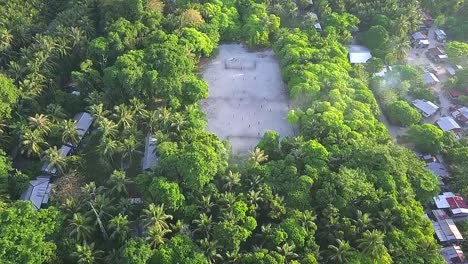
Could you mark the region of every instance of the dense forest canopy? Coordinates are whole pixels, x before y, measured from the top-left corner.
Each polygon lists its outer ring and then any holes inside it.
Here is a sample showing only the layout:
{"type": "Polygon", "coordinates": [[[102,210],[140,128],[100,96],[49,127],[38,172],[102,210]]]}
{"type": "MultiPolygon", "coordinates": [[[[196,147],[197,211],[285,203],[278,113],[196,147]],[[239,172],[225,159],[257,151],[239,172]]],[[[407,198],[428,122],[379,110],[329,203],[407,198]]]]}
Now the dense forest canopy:
{"type": "MultiPolygon", "coordinates": [[[[321,0],[313,3],[322,22],[323,32],[318,32],[300,15],[311,8],[309,1],[211,0],[207,1],[113,0],[46,1],[26,0],[0,0],[0,147],[0,249],[0,263],[357,263],[443,263],[430,221],[423,217],[423,207],[439,190],[437,179],[411,151],[393,143],[384,125],[377,120],[381,110],[367,85],[366,70],[349,64],[345,45],[352,39],[351,32],[360,27],[359,40],[368,44],[380,60],[390,62],[400,59],[401,51],[407,44],[405,36],[420,24],[418,1],[349,1],[321,0]],[[208,85],[197,73],[199,60],[213,55],[220,42],[243,42],[251,48],[272,47],[280,64],[283,79],[297,107],[287,119],[300,127],[299,135],[281,140],[275,131],[267,132],[248,157],[238,160],[230,157],[229,145],[205,130],[206,121],[198,102],[208,96],[208,85]],[[42,160],[52,163],[60,172],[50,199],[50,207],[35,212],[29,203],[17,200],[30,180],[38,176],[42,160]],[[156,137],[159,162],[152,170],[141,172],[140,164],[145,136],[150,133],[156,137]],[[88,111],[94,119],[92,132],[81,141],[75,130],[73,114],[88,111]],[[57,153],[60,145],[72,142],[81,144],[75,156],[63,157],[57,153]],[[143,203],[131,203],[137,193],[143,203]]],[[[463,160],[467,146],[461,142],[449,149],[441,147],[454,160],[463,160]]],[[[398,116],[405,104],[395,103],[388,108],[398,116]]],[[[409,125],[419,122],[416,114],[398,122],[409,125]]],[[[413,133],[428,133],[423,126],[413,133]]]]}

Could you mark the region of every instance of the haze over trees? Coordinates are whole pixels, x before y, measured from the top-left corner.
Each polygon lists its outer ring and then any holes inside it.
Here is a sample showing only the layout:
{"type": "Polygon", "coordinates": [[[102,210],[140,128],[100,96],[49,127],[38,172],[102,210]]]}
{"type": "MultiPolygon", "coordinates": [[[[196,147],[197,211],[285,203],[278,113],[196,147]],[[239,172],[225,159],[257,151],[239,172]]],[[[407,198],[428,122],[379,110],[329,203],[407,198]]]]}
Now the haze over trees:
{"type": "MultiPolygon", "coordinates": [[[[351,1],[317,1],[316,5],[325,30],[321,34],[305,24],[295,27],[286,27],[279,19],[295,12],[291,1],[269,2],[246,0],[193,2],[188,1],[166,2],[155,0],[109,1],[25,1],[6,1],[0,15],[0,143],[3,150],[0,154],[0,263],[355,263],[444,263],[434,238],[430,221],[424,218],[422,205],[439,192],[437,180],[410,151],[393,144],[385,127],[377,120],[380,110],[366,82],[348,62],[346,45],[360,20],[364,32],[381,36],[372,40],[381,60],[393,61],[399,54],[395,43],[404,44],[402,37],[417,25],[417,17],[407,15],[418,9],[417,0],[387,7],[385,2],[358,4],[351,1]],[[272,47],[279,61],[290,97],[299,103],[287,120],[300,126],[300,134],[280,141],[276,132],[268,132],[248,157],[234,163],[229,159],[229,145],[204,130],[206,122],[198,102],[207,96],[208,85],[196,72],[200,59],[212,55],[221,41],[242,41],[252,48],[272,47]],[[37,177],[44,157],[60,168],[56,187],[61,190],[52,194],[49,208],[34,212],[30,204],[17,200],[30,179],[37,177]],[[60,159],[56,150],[64,143],[77,141],[71,118],[75,113],[87,110],[94,118],[92,133],[84,138],[76,155],[60,159]],[[158,165],[148,171],[140,172],[144,139],[149,131],[157,140],[158,165]],[[141,203],[133,202],[136,195],[142,198],[141,203]]],[[[443,149],[451,141],[447,140],[440,150],[449,152],[463,182],[462,146],[443,149]]],[[[434,134],[434,145],[444,136],[430,128],[414,126],[415,133],[434,134]]],[[[398,121],[408,125],[416,123],[417,117],[410,112],[408,117],[398,121]]]]}

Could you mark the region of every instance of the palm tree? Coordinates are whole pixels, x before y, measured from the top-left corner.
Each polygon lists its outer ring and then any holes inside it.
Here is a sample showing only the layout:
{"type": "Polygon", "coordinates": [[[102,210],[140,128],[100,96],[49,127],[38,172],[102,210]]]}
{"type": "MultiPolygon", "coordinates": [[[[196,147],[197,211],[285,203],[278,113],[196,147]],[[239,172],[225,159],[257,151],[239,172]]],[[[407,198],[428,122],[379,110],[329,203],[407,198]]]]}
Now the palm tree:
{"type": "Polygon", "coordinates": [[[211,212],[212,207],[216,206],[214,205],[216,204],[211,201],[211,195],[205,195],[207,196],[202,196],[201,199],[200,203],[198,207],[199,207],[199,209],[208,214],[212,213],[211,212]]]}
{"type": "Polygon", "coordinates": [[[155,226],[160,229],[163,230],[168,230],[169,228],[167,221],[168,220],[174,218],[170,215],[165,214],[164,209],[164,205],[160,205],[158,206],[152,203],[150,204],[149,204],[148,208],[143,210],[143,215],[142,220],[147,224],[144,226],[155,226]]]}
{"type": "Polygon", "coordinates": [[[126,175],[124,171],[120,171],[114,170],[114,171],[111,175],[108,181],[108,183],[110,187],[112,192],[116,194],[127,194],[127,190],[126,186],[132,183],[132,181],[131,180],[126,178],[126,175]]]}
{"type": "Polygon", "coordinates": [[[39,154],[43,152],[43,148],[47,146],[47,144],[44,140],[42,131],[37,130],[33,130],[27,129],[21,137],[21,152],[22,154],[27,153],[25,154],[29,157],[33,155],[35,156],[39,156],[39,154]]]}
{"type": "Polygon", "coordinates": [[[123,153],[121,163],[121,164],[123,168],[124,160],[128,158],[128,163],[131,164],[136,154],[140,153],[142,152],[137,149],[141,146],[141,142],[133,135],[129,135],[128,137],[124,139],[121,145],[121,149],[123,153]]]}
{"type": "Polygon", "coordinates": [[[199,219],[198,219],[193,220],[193,222],[196,226],[195,230],[194,228],[194,233],[201,233],[203,237],[205,237],[209,238],[209,234],[211,230],[213,222],[212,220],[212,216],[211,215],[209,216],[204,213],[202,213],[199,217],[199,219]]]}
{"type": "Polygon", "coordinates": [[[258,208],[260,202],[264,200],[263,199],[261,196],[261,192],[260,191],[250,190],[247,194],[247,200],[250,205],[254,206],[254,209],[258,208]]]}
{"type": "Polygon", "coordinates": [[[98,124],[99,127],[98,130],[101,131],[102,135],[103,138],[114,137],[115,137],[118,131],[118,127],[113,121],[106,118],[102,118],[98,124]]]}
{"type": "Polygon", "coordinates": [[[124,129],[127,129],[135,124],[134,116],[135,114],[133,110],[125,104],[121,104],[114,107],[114,112],[113,116],[116,121],[118,126],[124,129]]]}
{"type": "Polygon", "coordinates": [[[140,120],[145,117],[147,112],[146,110],[146,106],[140,99],[136,98],[132,98],[131,100],[130,98],[130,105],[133,112],[137,117],[140,120]]]}
{"type": "Polygon", "coordinates": [[[312,212],[314,211],[306,210],[305,211],[301,213],[299,220],[302,226],[309,232],[314,229],[316,229],[316,225],[314,221],[316,220],[316,215],[312,212]]]}
{"type": "Polygon", "coordinates": [[[72,253],[72,256],[76,258],[78,264],[90,264],[99,263],[100,258],[101,259],[104,252],[100,250],[95,250],[94,245],[94,243],[89,244],[85,243],[82,245],[77,244],[76,247],[76,251],[72,253]]]}
{"type": "Polygon", "coordinates": [[[351,247],[347,241],[339,240],[341,239],[336,239],[337,245],[337,246],[333,245],[329,245],[328,247],[329,253],[328,259],[330,263],[347,263],[347,258],[351,255],[352,255],[353,248],[351,247]]]}
{"type": "Polygon", "coordinates": [[[29,117],[28,119],[30,128],[33,130],[38,130],[42,132],[42,133],[46,135],[50,132],[51,128],[51,123],[48,118],[48,117],[42,114],[37,114],[33,117],[29,117]]]}
{"type": "Polygon", "coordinates": [[[61,105],[53,103],[50,104],[46,106],[46,112],[52,121],[57,123],[58,122],[61,120],[65,119],[66,117],[65,111],[61,105]]]}
{"type": "Polygon", "coordinates": [[[109,115],[109,111],[105,109],[104,110],[104,106],[101,102],[100,104],[94,104],[88,107],[88,111],[90,112],[94,119],[96,123],[97,124],[101,124],[99,123],[109,115]]]}
{"type": "Polygon", "coordinates": [[[86,241],[91,238],[92,234],[95,230],[91,223],[92,219],[83,215],[80,213],[73,213],[73,218],[68,221],[69,223],[68,228],[70,237],[74,237],[78,240],[76,241],[82,241],[80,242],[86,241]]]}
{"type": "Polygon", "coordinates": [[[109,224],[108,229],[112,231],[111,232],[110,238],[121,242],[125,241],[125,240],[130,232],[128,216],[126,214],[125,216],[119,213],[118,215],[114,217],[109,221],[109,224]]]}
{"type": "Polygon", "coordinates": [[[62,173],[66,165],[67,159],[67,158],[60,153],[56,146],[53,146],[45,151],[43,160],[48,161],[51,166],[56,168],[59,173],[62,173]]]}
{"type": "Polygon", "coordinates": [[[216,259],[222,260],[223,259],[222,256],[218,253],[218,249],[220,248],[217,242],[218,241],[209,241],[208,238],[205,238],[199,241],[200,245],[200,247],[204,253],[204,254],[207,258],[210,264],[216,262],[216,259]]]}
{"type": "Polygon", "coordinates": [[[62,129],[62,141],[64,144],[69,143],[73,145],[75,145],[79,143],[80,137],[76,129],[76,125],[74,120],[64,120],[61,125],[62,129]]]}
{"type": "Polygon", "coordinates": [[[255,164],[259,164],[265,161],[267,161],[268,157],[269,156],[265,154],[264,151],[258,148],[255,148],[254,150],[250,152],[250,156],[249,160],[251,160],[255,164]]]}
{"type": "Polygon", "coordinates": [[[144,118],[144,123],[147,129],[152,133],[156,132],[156,131],[159,127],[160,120],[160,115],[159,111],[155,110],[153,111],[149,111],[145,113],[144,118]]]}
{"type": "Polygon", "coordinates": [[[294,252],[295,246],[294,244],[284,243],[281,247],[277,247],[277,251],[283,256],[284,256],[286,260],[290,260],[298,257],[299,256],[298,254],[294,252]]]}
{"type": "Polygon", "coordinates": [[[372,227],[372,219],[371,219],[369,214],[365,213],[361,213],[363,212],[361,210],[357,210],[356,218],[355,220],[353,219],[352,221],[356,227],[356,233],[360,235],[370,227],[372,227]]]}
{"type": "Polygon", "coordinates": [[[167,240],[165,237],[167,234],[171,232],[171,230],[167,229],[161,229],[159,226],[155,225],[151,225],[148,229],[146,239],[150,245],[154,248],[156,248],[167,240]]]}
{"type": "Polygon", "coordinates": [[[61,206],[62,212],[63,210],[66,214],[67,218],[73,216],[73,214],[78,213],[81,207],[81,205],[78,200],[73,197],[69,198],[67,198],[65,202],[61,206]]]}
{"type": "Polygon", "coordinates": [[[237,172],[233,173],[232,171],[228,171],[230,172],[226,175],[224,175],[223,179],[225,183],[223,186],[223,189],[230,192],[234,186],[239,186],[240,184],[241,177],[240,173],[237,172]]]}
{"type": "Polygon", "coordinates": [[[377,230],[373,230],[371,231],[367,230],[367,231],[363,233],[363,237],[357,241],[359,242],[358,247],[358,248],[362,250],[363,253],[372,257],[379,257],[385,251],[384,240],[383,242],[384,237],[383,233],[377,230]]]}
{"type": "Polygon", "coordinates": [[[113,163],[114,157],[118,152],[120,152],[121,148],[120,144],[116,141],[111,139],[105,138],[98,145],[96,149],[99,154],[100,157],[109,160],[113,163]]]}
{"type": "Polygon", "coordinates": [[[375,220],[375,226],[381,229],[385,233],[394,229],[394,224],[396,216],[389,210],[387,209],[383,210],[385,211],[380,211],[378,212],[378,216],[375,220]]]}

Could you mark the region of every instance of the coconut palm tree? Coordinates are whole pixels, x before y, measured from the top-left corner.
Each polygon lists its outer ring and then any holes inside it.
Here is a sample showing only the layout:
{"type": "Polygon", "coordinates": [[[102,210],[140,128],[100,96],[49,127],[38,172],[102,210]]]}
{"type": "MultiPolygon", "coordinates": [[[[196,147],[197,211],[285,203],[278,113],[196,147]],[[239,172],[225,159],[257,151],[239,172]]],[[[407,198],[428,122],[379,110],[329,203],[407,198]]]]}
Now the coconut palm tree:
{"type": "Polygon", "coordinates": [[[294,252],[295,246],[294,244],[284,243],[281,247],[277,247],[277,251],[283,256],[285,257],[285,259],[289,261],[298,257],[299,256],[298,254],[294,252]]]}
{"type": "Polygon", "coordinates": [[[215,206],[215,202],[214,204],[211,199],[211,195],[205,195],[207,196],[202,196],[198,206],[199,210],[200,210],[206,213],[206,214],[210,214],[211,213],[211,209],[215,206]]]}
{"type": "Polygon", "coordinates": [[[225,182],[223,186],[223,189],[226,191],[232,191],[232,188],[240,185],[241,177],[240,173],[236,172],[234,173],[231,171],[230,170],[228,174],[223,176],[223,181],[225,182]]]}
{"type": "Polygon", "coordinates": [[[264,151],[258,148],[255,148],[254,150],[250,152],[250,156],[249,160],[250,160],[255,164],[259,164],[268,160],[268,155],[265,154],[264,151]]]}
{"type": "Polygon", "coordinates": [[[66,116],[65,111],[61,105],[53,103],[50,104],[46,106],[46,112],[51,121],[57,123],[62,120],[66,118],[66,116]]]}
{"type": "Polygon", "coordinates": [[[114,160],[115,155],[121,151],[121,145],[116,141],[108,138],[104,138],[98,145],[96,149],[99,154],[100,157],[110,161],[113,162],[114,160]]]}
{"type": "Polygon", "coordinates": [[[250,205],[254,206],[254,209],[258,208],[260,202],[264,200],[263,199],[261,196],[261,192],[260,191],[250,190],[247,194],[247,200],[250,205]]]}
{"type": "Polygon", "coordinates": [[[120,146],[120,148],[123,154],[122,155],[121,166],[123,167],[124,163],[125,165],[125,160],[129,159],[128,160],[128,163],[131,164],[133,160],[133,159],[136,155],[141,153],[142,152],[137,149],[141,146],[141,142],[132,134],[125,138],[120,146]]]}
{"type": "Polygon", "coordinates": [[[191,222],[196,225],[196,227],[193,232],[194,233],[198,233],[202,234],[203,237],[205,237],[209,238],[209,236],[213,223],[211,214],[210,216],[209,216],[204,213],[202,213],[201,215],[200,213],[199,219],[196,219],[191,222]]]}
{"type": "Polygon", "coordinates": [[[101,103],[97,104],[94,104],[88,107],[88,111],[90,112],[94,119],[96,123],[97,124],[99,125],[102,120],[106,118],[109,114],[109,111],[105,109],[103,104],[101,103]]]}
{"type": "Polygon", "coordinates": [[[111,232],[110,238],[121,242],[125,241],[125,240],[128,236],[130,232],[128,216],[127,215],[123,215],[119,213],[118,215],[114,217],[109,221],[108,228],[111,232]]]}
{"type": "Polygon", "coordinates": [[[372,257],[376,257],[381,256],[381,254],[385,251],[384,240],[384,234],[381,232],[377,230],[373,230],[371,231],[367,230],[367,231],[363,233],[363,237],[362,238],[358,240],[358,248],[362,250],[363,253],[372,257]]]}
{"type": "Polygon", "coordinates": [[[306,210],[305,211],[301,213],[299,220],[302,226],[309,232],[314,229],[316,229],[316,225],[314,221],[316,220],[316,215],[312,212],[314,211],[306,210]]]}
{"type": "Polygon", "coordinates": [[[95,230],[92,224],[92,219],[83,215],[80,213],[74,213],[72,219],[68,220],[69,224],[68,227],[69,237],[74,237],[78,240],[76,241],[82,241],[80,242],[86,241],[91,238],[92,235],[95,230]]]}
{"type": "Polygon", "coordinates": [[[51,128],[51,123],[47,116],[43,114],[37,114],[33,117],[28,117],[29,125],[29,127],[33,130],[38,130],[42,132],[42,133],[46,135],[50,132],[51,128]]]}
{"type": "Polygon", "coordinates": [[[356,227],[356,233],[360,235],[361,234],[369,228],[372,227],[372,219],[371,219],[369,214],[365,213],[364,212],[363,214],[361,210],[357,210],[356,219],[352,219],[352,221],[356,227]]]}
{"type": "Polygon", "coordinates": [[[329,245],[328,248],[329,255],[327,260],[331,263],[347,263],[348,257],[353,254],[352,253],[353,249],[347,241],[339,240],[341,239],[336,239],[337,245],[337,246],[333,245],[329,245]]]}
{"type": "Polygon", "coordinates": [[[164,237],[172,231],[168,229],[161,229],[159,226],[155,225],[150,225],[147,231],[147,235],[146,239],[149,244],[154,248],[156,248],[163,243],[168,239],[164,237]]]}
{"type": "Polygon", "coordinates": [[[114,171],[111,175],[108,181],[108,184],[112,193],[114,193],[118,195],[122,194],[127,195],[127,185],[132,183],[132,180],[128,179],[124,171],[120,171],[114,170],[114,171]]]}
{"type": "Polygon", "coordinates": [[[89,244],[85,243],[82,245],[77,244],[76,247],[76,251],[72,253],[72,257],[76,258],[78,264],[92,264],[99,263],[104,253],[102,250],[96,250],[95,247],[94,243],[89,244]]]}
{"type": "Polygon", "coordinates": [[[215,263],[217,259],[218,260],[222,260],[224,258],[217,252],[220,247],[217,242],[218,241],[211,241],[207,239],[209,238],[205,238],[199,241],[200,247],[210,263],[215,263]]]}
{"type": "Polygon", "coordinates": [[[168,230],[169,228],[167,221],[173,218],[172,215],[169,215],[165,214],[164,210],[164,206],[163,204],[158,206],[152,203],[150,203],[147,209],[143,209],[143,213],[142,220],[146,223],[145,226],[155,226],[160,229],[163,230],[168,230]]]}
{"type": "Polygon", "coordinates": [[[379,210],[378,215],[375,219],[375,226],[382,230],[385,233],[394,229],[395,228],[394,223],[396,221],[396,217],[390,210],[386,209],[384,211],[380,211],[379,210]]]}
{"type": "Polygon", "coordinates": [[[41,131],[37,130],[33,130],[27,129],[22,135],[20,140],[21,142],[21,154],[25,154],[29,157],[34,155],[35,156],[39,156],[39,154],[43,152],[43,147],[44,149],[47,145],[47,144],[44,140],[43,134],[41,131]]]}
{"type": "Polygon", "coordinates": [[[113,138],[117,135],[118,131],[118,127],[113,121],[106,118],[102,118],[98,124],[98,130],[102,133],[102,137],[105,138],[113,138]]]}
{"type": "Polygon", "coordinates": [[[147,115],[146,106],[140,99],[136,98],[132,98],[131,100],[130,98],[130,103],[131,109],[136,116],[140,121],[142,119],[147,115]]]}
{"type": "Polygon", "coordinates": [[[78,200],[74,197],[70,197],[72,198],[67,198],[63,204],[61,206],[62,211],[65,212],[65,213],[67,217],[68,218],[73,216],[73,214],[78,213],[81,207],[81,205],[78,200]]]}
{"type": "Polygon", "coordinates": [[[50,165],[56,168],[59,173],[62,173],[66,165],[67,159],[67,158],[60,153],[56,146],[54,146],[44,151],[43,161],[48,161],[50,165]]]}
{"type": "Polygon", "coordinates": [[[151,111],[147,111],[144,115],[144,124],[148,130],[149,131],[152,133],[155,133],[159,128],[160,119],[160,115],[159,111],[155,110],[151,111]]]}
{"type": "Polygon", "coordinates": [[[64,120],[61,125],[62,131],[62,141],[64,144],[69,143],[73,145],[75,145],[79,143],[80,137],[76,129],[76,125],[74,120],[64,120]]]}
{"type": "Polygon", "coordinates": [[[127,129],[135,124],[135,114],[133,110],[128,106],[124,104],[119,104],[121,105],[114,106],[114,112],[113,117],[116,122],[117,126],[124,129],[127,129]]]}

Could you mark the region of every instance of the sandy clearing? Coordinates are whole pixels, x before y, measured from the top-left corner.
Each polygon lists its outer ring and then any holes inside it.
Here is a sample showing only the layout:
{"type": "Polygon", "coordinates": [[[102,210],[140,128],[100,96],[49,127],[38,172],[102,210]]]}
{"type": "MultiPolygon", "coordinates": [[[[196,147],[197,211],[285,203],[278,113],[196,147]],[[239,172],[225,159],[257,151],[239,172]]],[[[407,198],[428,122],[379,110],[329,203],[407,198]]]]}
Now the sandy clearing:
{"type": "Polygon", "coordinates": [[[230,141],[233,154],[245,154],[255,146],[266,131],[275,130],[283,137],[293,135],[293,128],[287,122],[287,113],[289,109],[289,100],[282,80],[278,63],[272,50],[257,52],[251,52],[239,44],[227,44],[219,46],[219,54],[202,68],[203,77],[209,86],[209,98],[202,101],[201,106],[206,115],[208,123],[206,129],[215,134],[221,139],[230,141]],[[226,69],[226,65],[232,66],[236,69],[226,69]]]}

